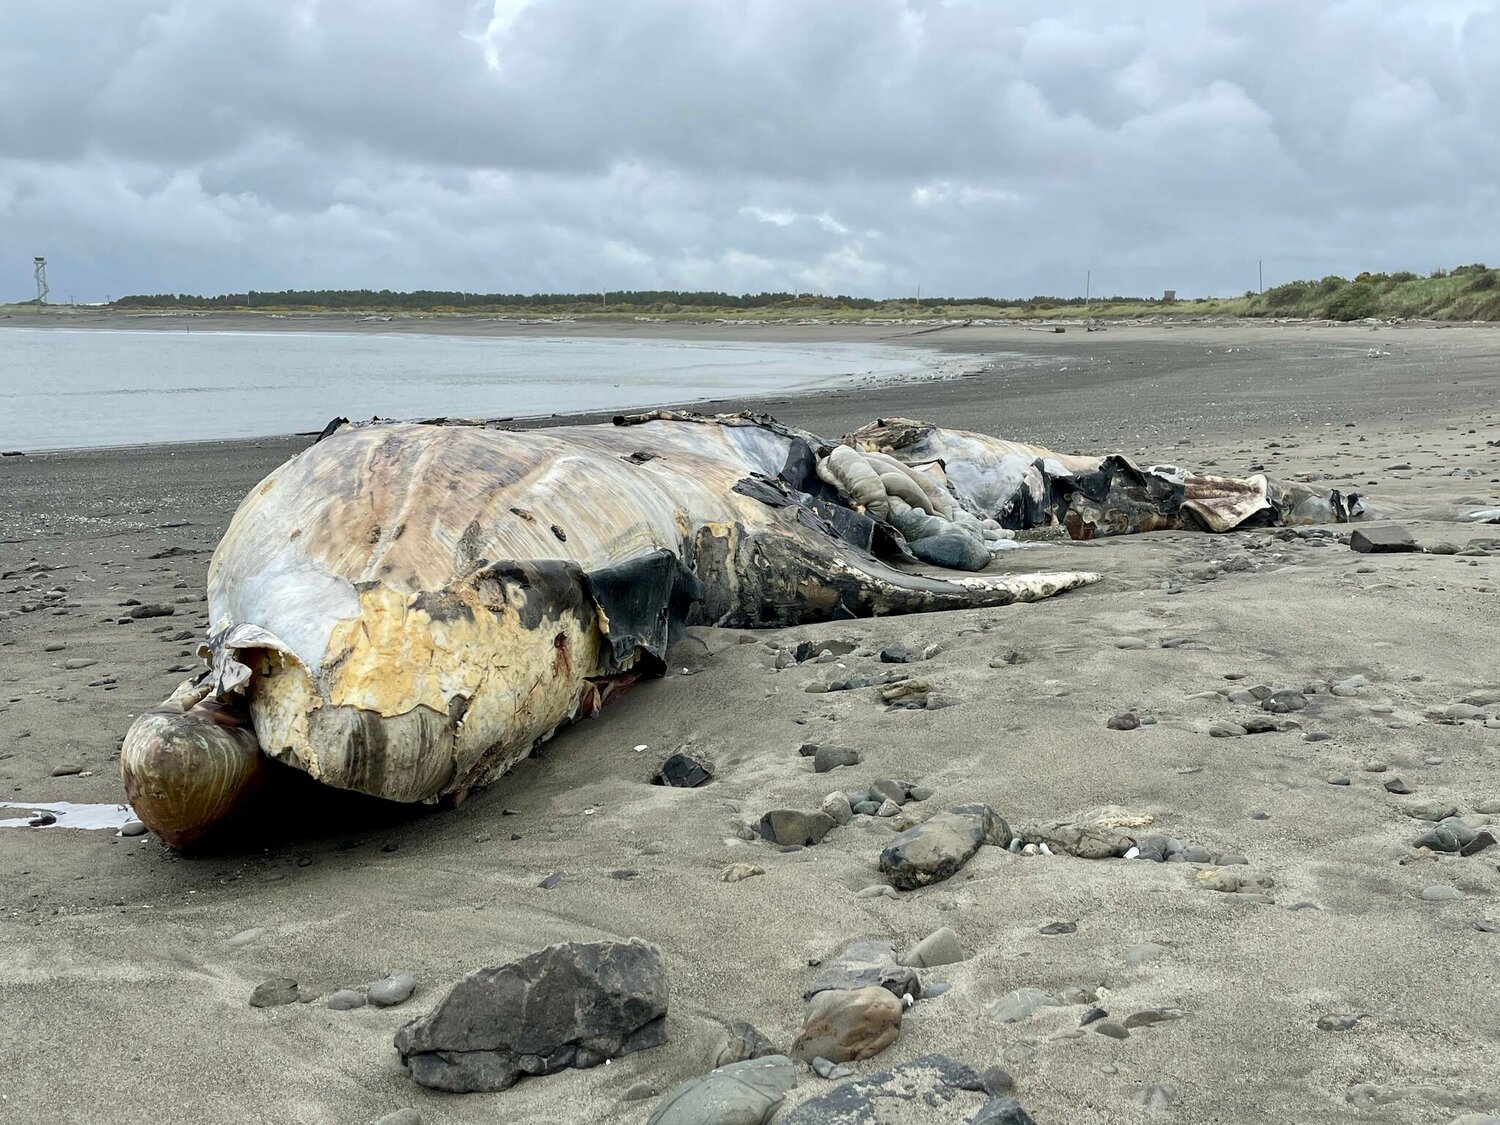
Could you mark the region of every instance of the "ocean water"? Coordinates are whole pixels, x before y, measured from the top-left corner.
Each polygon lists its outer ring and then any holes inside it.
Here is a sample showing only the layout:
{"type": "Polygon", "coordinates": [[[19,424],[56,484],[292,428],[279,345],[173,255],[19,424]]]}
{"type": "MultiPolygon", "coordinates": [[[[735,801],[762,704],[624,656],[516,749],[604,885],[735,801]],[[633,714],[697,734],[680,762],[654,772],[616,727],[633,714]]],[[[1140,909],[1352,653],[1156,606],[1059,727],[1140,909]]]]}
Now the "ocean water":
{"type": "Polygon", "coordinates": [[[849,384],[868,378],[936,371],[955,362],[926,350],[883,345],[789,344],[551,337],[469,337],[364,334],[36,329],[0,327],[0,450],[39,450],[240,438],[320,430],[331,418],[517,417],[652,406],[714,397],[763,395],[849,384]]]}

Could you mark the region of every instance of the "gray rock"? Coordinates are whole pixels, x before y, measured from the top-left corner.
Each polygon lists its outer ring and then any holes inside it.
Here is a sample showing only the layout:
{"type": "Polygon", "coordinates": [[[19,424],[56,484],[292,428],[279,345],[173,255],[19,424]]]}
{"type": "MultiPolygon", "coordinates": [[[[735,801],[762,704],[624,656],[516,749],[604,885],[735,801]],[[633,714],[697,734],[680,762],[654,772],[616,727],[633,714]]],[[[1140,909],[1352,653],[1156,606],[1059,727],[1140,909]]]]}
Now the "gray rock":
{"type": "Polygon", "coordinates": [[[1149,823],[1149,819],[1114,806],[1103,806],[1089,810],[1075,818],[1048,822],[1022,834],[1028,843],[1047,843],[1050,849],[1080,858],[1109,858],[1123,856],[1135,843],[1134,833],[1149,823]]]}
{"type": "Polygon", "coordinates": [[[1028,1018],[1042,1008],[1060,1006],[1062,1001],[1036,988],[1021,988],[1007,994],[991,1007],[987,1015],[990,1022],[998,1025],[1017,1022],[1028,1018]]]}
{"type": "Polygon", "coordinates": [[[853,808],[847,796],[839,792],[827,794],[820,805],[820,811],[833,819],[836,825],[847,825],[853,816],[853,808]]]}
{"type": "Polygon", "coordinates": [[[122,837],[136,837],[145,835],[148,830],[146,825],[142,822],[138,820],[129,820],[120,828],[119,835],[122,837]]]}
{"type": "Polygon", "coordinates": [[[998,1065],[994,1065],[985,1069],[982,1073],[981,1077],[986,1086],[994,1095],[1005,1095],[1014,1091],[1016,1083],[1014,1077],[1004,1068],[998,1065]]]}
{"type": "Polygon", "coordinates": [[[1211,737],[1222,738],[1240,737],[1248,733],[1245,727],[1233,722],[1220,720],[1211,723],[1208,729],[1208,733],[1211,737]]]}
{"type": "Polygon", "coordinates": [[[1415,552],[1421,550],[1409,531],[1396,525],[1379,525],[1358,528],[1351,533],[1350,546],[1353,551],[1361,553],[1392,553],[1415,552]]]}
{"type": "Polygon", "coordinates": [[[1439,822],[1458,815],[1459,809],[1453,802],[1438,798],[1427,798],[1416,800],[1403,805],[1401,810],[1410,817],[1421,820],[1439,822]]]}
{"type": "Polygon", "coordinates": [[[1211,853],[1205,848],[1198,846],[1192,846],[1185,849],[1183,853],[1183,858],[1185,862],[1194,863],[1207,863],[1212,861],[1211,853]]]}
{"type": "Polygon", "coordinates": [[[812,983],[804,993],[804,999],[809,1000],[823,991],[855,990],[871,987],[884,988],[898,998],[908,993],[918,999],[922,994],[920,979],[914,968],[898,962],[893,943],[879,938],[852,942],[834,958],[823,965],[812,983]]]}
{"type": "Polygon", "coordinates": [[[140,620],[168,616],[172,616],[175,612],[175,607],[168,604],[147,604],[130,607],[127,612],[127,616],[133,619],[140,620]]]}
{"type": "Polygon", "coordinates": [[[326,1000],[326,1007],[331,1010],[339,1011],[352,1010],[363,1007],[367,1004],[366,996],[357,990],[351,989],[340,989],[332,993],[326,1000]]]}
{"type": "Polygon", "coordinates": [[[1128,711],[1115,714],[1106,723],[1107,728],[1113,730],[1128,731],[1137,729],[1140,725],[1140,720],[1134,713],[1128,711]]]}
{"type": "Polygon", "coordinates": [[[835,1080],[850,1076],[856,1072],[852,1068],[836,1064],[820,1056],[816,1056],[811,1061],[809,1065],[818,1076],[827,1080],[835,1080]]]}
{"type": "Polygon", "coordinates": [[[1443,902],[1460,900],[1465,897],[1463,892],[1455,887],[1444,885],[1430,885],[1421,891],[1421,897],[1425,900],[1431,902],[1443,902]]]}
{"type": "Polygon", "coordinates": [[[936,930],[901,954],[897,960],[900,965],[921,968],[927,968],[962,962],[966,957],[956,934],[951,928],[943,927],[936,930]]]}
{"type": "Polygon", "coordinates": [[[909,792],[909,799],[915,801],[924,801],[930,799],[934,794],[934,790],[927,786],[913,786],[909,792]]]}
{"type": "Polygon", "coordinates": [[[930,1054],[839,1086],[798,1105],[777,1119],[777,1125],[938,1125],[1034,1125],[1034,1121],[1014,1099],[997,1095],[983,1077],[971,1068],[945,1055],[930,1054]]]}
{"type": "Polygon", "coordinates": [[[374,1122],[374,1125],[422,1125],[422,1119],[419,1113],[414,1109],[404,1108],[382,1116],[374,1122]]]}
{"type": "Polygon", "coordinates": [[[983,843],[1005,847],[1010,838],[1009,825],[985,805],[972,804],[955,807],[897,835],[879,856],[879,869],[897,889],[910,890],[948,879],[965,865],[983,843]]]}
{"type": "Polygon", "coordinates": [[[683,1082],[668,1091],[648,1120],[647,1125],[762,1125],[770,1119],[796,1081],[796,1065],[785,1055],[771,1055],[732,1063],[718,1068],[706,1075],[683,1082]]]}
{"type": "Polygon", "coordinates": [[[639,939],[626,942],[560,943],[503,966],[478,969],[461,979],[431,1012],[402,1026],[394,1042],[413,1079],[424,1086],[455,1092],[504,1090],[525,1074],[542,1075],[570,1067],[589,1068],[610,1059],[661,1045],[665,1040],[667,984],[659,949],[639,939]]]}
{"type": "Polygon", "coordinates": [[[879,654],[879,660],[883,663],[911,663],[917,658],[909,649],[902,645],[894,645],[882,649],[879,654]]]}
{"type": "Polygon", "coordinates": [[[813,812],[785,809],[768,811],[762,818],[758,826],[759,835],[776,844],[809,846],[818,844],[836,824],[833,818],[821,811],[813,812]]]}
{"type": "Polygon", "coordinates": [[[899,806],[903,804],[908,800],[909,792],[908,787],[904,782],[881,778],[870,782],[869,793],[870,799],[878,803],[888,800],[899,806]]]}
{"type": "Polygon", "coordinates": [[[290,978],[273,978],[262,983],[253,990],[249,1000],[250,1006],[263,1008],[281,1006],[298,1002],[301,998],[297,980],[290,978]]]}
{"type": "Polygon", "coordinates": [[[413,973],[406,971],[398,971],[387,974],[384,978],[369,985],[366,993],[370,1004],[379,1007],[399,1006],[412,996],[417,986],[417,979],[413,973]]]}
{"type": "Polygon", "coordinates": [[[726,1026],[725,1036],[716,1053],[715,1066],[721,1068],[731,1064],[780,1054],[769,1039],[751,1024],[745,1021],[733,1021],[726,1026]]]}
{"type": "Polygon", "coordinates": [[[1261,701],[1261,708],[1267,712],[1282,714],[1305,710],[1308,702],[1302,693],[1293,691],[1277,691],[1261,701]]]}
{"type": "Polygon", "coordinates": [[[1444,716],[1449,719],[1464,720],[1483,719],[1488,714],[1483,707],[1465,703],[1455,703],[1444,709],[1444,716]]]}
{"type": "Polygon", "coordinates": [[[858,765],[862,760],[862,756],[858,750],[848,747],[833,745],[817,745],[811,754],[815,773],[826,773],[837,768],[858,765]]]}
{"type": "Polygon", "coordinates": [[[1129,1039],[1129,1031],[1118,1022],[1110,1020],[1101,1020],[1092,1024],[1092,1028],[1095,1032],[1117,1040],[1129,1039]]]}
{"type": "Polygon", "coordinates": [[[851,990],[833,990],[818,992],[810,1002],[804,1024],[791,1049],[792,1057],[808,1062],[818,1056],[836,1063],[867,1059],[875,1056],[896,1040],[905,1009],[902,1001],[882,987],[869,987],[851,990]]]}

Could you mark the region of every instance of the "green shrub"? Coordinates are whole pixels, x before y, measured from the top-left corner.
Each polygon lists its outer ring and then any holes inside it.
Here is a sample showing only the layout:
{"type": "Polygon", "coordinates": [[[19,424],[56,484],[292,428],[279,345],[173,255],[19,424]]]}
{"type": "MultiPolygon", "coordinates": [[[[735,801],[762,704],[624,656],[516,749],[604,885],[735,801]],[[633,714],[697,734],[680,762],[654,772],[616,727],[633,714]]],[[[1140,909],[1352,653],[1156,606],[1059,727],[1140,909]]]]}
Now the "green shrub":
{"type": "Polygon", "coordinates": [[[1279,311],[1292,308],[1302,303],[1313,290],[1312,284],[1304,281],[1293,281],[1264,292],[1262,298],[1267,308],[1279,311]]]}
{"type": "Polygon", "coordinates": [[[1351,321],[1377,315],[1379,304],[1377,289],[1372,285],[1364,282],[1352,282],[1347,284],[1333,295],[1325,306],[1325,314],[1330,320],[1351,321]]]}
{"type": "Polygon", "coordinates": [[[1485,270],[1484,272],[1475,274],[1464,289],[1468,292],[1492,290],[1500,284],[1500,274],[1493,270],[1485,270]]]}

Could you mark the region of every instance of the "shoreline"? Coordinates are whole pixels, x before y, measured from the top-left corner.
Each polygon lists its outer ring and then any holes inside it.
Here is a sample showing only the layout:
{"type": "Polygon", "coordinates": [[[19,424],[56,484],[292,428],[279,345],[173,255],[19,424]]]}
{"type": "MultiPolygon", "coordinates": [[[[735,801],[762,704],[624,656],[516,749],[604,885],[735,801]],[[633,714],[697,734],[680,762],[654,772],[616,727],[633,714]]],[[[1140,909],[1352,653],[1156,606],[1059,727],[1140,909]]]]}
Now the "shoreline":
{"type": "MultiPolygon", "coordinates": [[[[852,385],[823,384],[755,393],[635,404],[627,408],[474,419],[519,428],[604,422],[617,415],[656,409],[684,409],[712,413],[785,404],[798,416],[827,414],[819,405],[837,409],[861,400],[872,403],[867,418],[895,412],[906,388],[939,384],[1004,382],[1034,399],[1039,391],[1023,377],[1052,370],[1061,393],[1080,382],[1079,371],[1109,369],[1113,353],[1145,344],[1162,349],[1225,346],[1227,354],[1257,348],[1276,349],[1290,337],[1310,341],[1314,360],[1322,348],[1346,350],[1353,361],[1400,339],[1449,344],[1455,352],[1500,359],[1500,325],[1433,322],[1371,325],[1315,322],[1279,323],[1250,317],[1190,323],[1130,323],[1088,327],[1061,323],[1062,332],[1028,323],[916,327],[910,324],[744,324],[637,321],[516,322],[457,317],[450,321],[412,323],[410,331],[390,331],[390,324],[365,324],[357,317],[330,314],[316,319],[314,335],[458,336],[484,338],[544,337],[725,343],[879,345],[935,352],[965,365],[960,371],[943,374],[913,371],[866,377],[852,385]]],[[[271,442],[294,443],[318,434],[327,418],[313,429],[246,437],[25,449],[4,462],[118,452],[255,447],[271,442]]],[[[146,318],[153,321],[201,319],[215,323],[203,331],[288,332],[285,320],[258,313],[197,316],[169,313],[146,318]]],[[[92,326],[0,322],[0,329],[50,327],[105,332],[137,327],[117,322],[133,318],[108,313],[92,326]]],[[[987,417],[965,428],[962,420],[944,416],[938,423],[1034,441],[1037,436],[1005,431],[987,417]]],[[[830,439],[858,427],[859,421],[841,430],[809,428],[830,439]]],[[[55,314],[32,314],[31,321],[50,322],[55,314]]]]}
{"type": "MultiPolygon", "coordinates": [[[[597,420],[658,409],[690,410],[705,404],[729,401],[756,403],[767,400],[864,391],[876,387],[898,387],[959,378],[984,370],[998,357],[970,350],[950,351],[919,341],[857,339],[847,334],[747,339],[736,334],[679,332],[634,335],[596,332],[539,334],[495,331],[387,332],[355,321],[310,332],[267,324],[253,330],[217,325],[200,329],[199,335],[255,336],[272,335],[319,338],[346,336],[350,338],[517,340],[521,339],[584,340],[596,344],[683,344],[692,347],[762,348],[757,358],[763,361],[772,349],[785,352],[780,362],[789,370],[799,362],[795,348],[841,348],[864,349],[851,366],[886,365],[900,369],[881,371],[858,370],[835,374],[790,375],[797,382],[767,389],[747,389],[728,396],[720,389],[707,390],[699,396],[636,401],[621,407],[490,416],[445,415],[437,402],[432,409],[412,415],[376,415],[384,420],[450,417],[486,424],[532,428],[546,424],[574,424],[582,418],[597,420]]],[[[339,411],[310,429],[196,439],[29,447],[7,443],[3,456],[46,457],[91,452],[172,449],[284,441],[316,436],[328,421],[347,412],[339,411]]],[[[87,326],[55,324],[0,325],[0,340],[7,328],[23,331],[136,332],[136,326],[108,323],[87,326]]],[[[724,353],[732,367],[733,350],[724,353]]]]}

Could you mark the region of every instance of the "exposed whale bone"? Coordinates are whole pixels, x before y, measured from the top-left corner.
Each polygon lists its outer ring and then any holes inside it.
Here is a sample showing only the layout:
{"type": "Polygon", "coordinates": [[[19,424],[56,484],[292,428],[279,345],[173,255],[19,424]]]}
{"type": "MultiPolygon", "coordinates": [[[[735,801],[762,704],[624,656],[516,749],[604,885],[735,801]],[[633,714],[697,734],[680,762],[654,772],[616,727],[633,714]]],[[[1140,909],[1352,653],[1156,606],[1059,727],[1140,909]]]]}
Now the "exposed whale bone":
{"type": "Polygon", "coordinates": [[[1095,457],[1058,454],[1046,448],[899,418],[877,419],[844,439],[850,453],[830,455],[825,464],[846,493],[867,504],[874,493],[866,471],[854,462],[895,461],[943,486],[965,515],[1016,530],[1062,524],[1075,540],[1164,529],[1185,529],[1223,532],[1248,527],[1349,521],[1364,510],[1359,497],[1301,483],[1274,480],[1258,474],[1244,479],[1205,474],[1170,465],[1142,466],[1119,454],[1095,457]]]}

